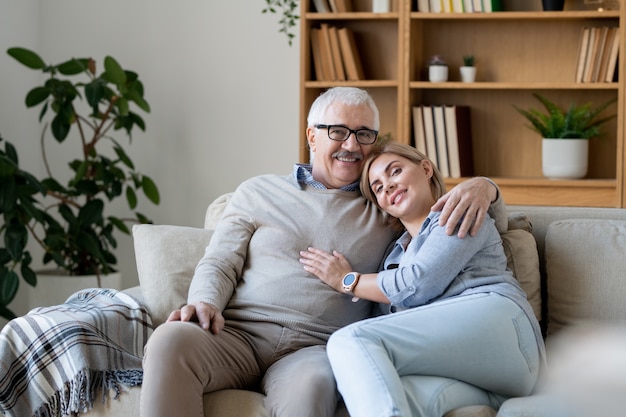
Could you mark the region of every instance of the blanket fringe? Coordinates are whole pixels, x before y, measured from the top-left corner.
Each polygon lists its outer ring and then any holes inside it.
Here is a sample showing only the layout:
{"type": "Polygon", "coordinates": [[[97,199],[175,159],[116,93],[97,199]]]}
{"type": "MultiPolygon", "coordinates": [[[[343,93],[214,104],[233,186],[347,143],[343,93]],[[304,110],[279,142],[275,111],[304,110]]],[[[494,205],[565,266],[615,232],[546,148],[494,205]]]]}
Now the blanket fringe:
{"type": "Polygon", "coordinates": [[[50,397],[47,402],[34,412],[33,417],[60,417],[71,416],[75,417],[92,409],[98,393],[100,391],[103,405],[108,398],[110,391],[114,392],[113,399],[117,399],[126,389],[141,385],[143,378],[143,372],[141,369],[105,371],[81,370],[74,379],[65,383],[63,387],[50,397]]]}

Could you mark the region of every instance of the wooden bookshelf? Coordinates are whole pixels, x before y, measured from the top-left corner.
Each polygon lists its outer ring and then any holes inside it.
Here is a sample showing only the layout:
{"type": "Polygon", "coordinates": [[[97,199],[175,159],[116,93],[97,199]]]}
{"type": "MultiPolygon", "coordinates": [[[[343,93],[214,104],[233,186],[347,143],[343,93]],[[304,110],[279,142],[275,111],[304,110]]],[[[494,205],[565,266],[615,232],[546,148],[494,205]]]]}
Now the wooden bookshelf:
{"type": "MultiPolygon", "coordinates": [[[[413,143],[412,107],[421,104],[446,104],[469,105],[472,110],[472,129],[475,175],[488,176],[498,183],[508,204],[527,205],[626,207],[626,183],[624,177],[624,148],[626,84],[623,77],[625,61],[624,57],[626,10],[597,12],[586,10],[582,1],[574,0],[564,12],[542,12],[539,0],[511,1],[514,8],[500,12],[486,13],[427,13],[416,11],[416,1],[393,0],[391,13],[376,14],[369,12],[372,0],[352,0],[353,13],[314,13],[310,0],[302,0],[301,27],[301,161],[308,162],[309,155],[304,135],[308,110],[313,100],[324,90],[334,85],[352,85],[367,89],[375,98],[381,113],[381,134],[389,133],[399,142],[413,143]],[[560,105],[567,106],[571,101],[600,103],[617,96],[617,105],[610,109],[619,116],[603,127],[604,137],[590,141],[589,171],[585,179],[564,181],[544,179],[541,170],[541,137],[526,127],[526,121],[513,106],[524,108],[541,106],[531,95],[537,91],[560,105]],[[316,80],[309,36],[311,30],[324,23],[353,30],[366,77],[359,81],[324,82],[316,80]],[[582,30],[587,26],[620,26],[619,36],[618,77],[616,82],[575,83],[576,70],[582,30]],[[449,81],[444,83],[427,82],[426,62],[434,54],[444,55],[449,67],[449,81]],[[475,55],[478,74],[476,83],[461,83],[458,69],[462,64],[462,55],[475,55]]],[[[452,187],[463,179],[448,179],[448,186],[452,187]]]]}

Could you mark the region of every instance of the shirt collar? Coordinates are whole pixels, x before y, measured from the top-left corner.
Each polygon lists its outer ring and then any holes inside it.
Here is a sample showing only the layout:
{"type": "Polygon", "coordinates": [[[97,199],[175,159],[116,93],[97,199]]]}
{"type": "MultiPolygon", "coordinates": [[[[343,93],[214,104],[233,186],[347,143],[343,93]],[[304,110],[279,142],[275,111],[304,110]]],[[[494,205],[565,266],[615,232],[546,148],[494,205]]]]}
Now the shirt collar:
{"type": "MultiPolygon", "coordinates": [[[[308,185],[318,189],[328,189],[325,185],[314,179],[312,173],[312,164],[295,164],[293,174],[297,182],[299,183],[308,185]]],[[[343,191],[355,191],[359,189],[359,180],[353,183],[339,188],[343,191]]]]}

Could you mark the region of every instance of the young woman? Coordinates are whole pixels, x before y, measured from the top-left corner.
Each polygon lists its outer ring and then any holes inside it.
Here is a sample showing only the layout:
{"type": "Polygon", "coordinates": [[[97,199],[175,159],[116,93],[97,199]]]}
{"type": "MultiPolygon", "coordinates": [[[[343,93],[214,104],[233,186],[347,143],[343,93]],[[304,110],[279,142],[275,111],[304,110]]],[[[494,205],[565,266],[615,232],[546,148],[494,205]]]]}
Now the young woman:
{"type": "MultiPolygon", "coordinates": [[[[365,164],[361,180],[361,191],[365,197],[390,215],[405,231],[390,250],[379,273],[361,273],[352,270],[349,260],[339,252],[330,253],[313,248],[301,252],[301,261],[305,269],[338,291],[353,297],[353,302],[361,298],[387,304],[391,313],[352,324],[335,332],[328,341],[327,350],[340,392],[352,417],[415,417],[421,406],[412,403],[417,397],[406,382],[411,376],[433,376],[457,380],[500,398],[529,395],[535,385],[546,354],[539,325],[523,291],[508,268],[499,233],[489,217],[475,236],[448,236],[438,222],[440,213],[429,209],[446,190],[441,175],[431,161],[411,146],[394,143],[388,143],[372,153],[365,164]]],[[[445,404],[438,409],[446,410],[445,404]]]]}

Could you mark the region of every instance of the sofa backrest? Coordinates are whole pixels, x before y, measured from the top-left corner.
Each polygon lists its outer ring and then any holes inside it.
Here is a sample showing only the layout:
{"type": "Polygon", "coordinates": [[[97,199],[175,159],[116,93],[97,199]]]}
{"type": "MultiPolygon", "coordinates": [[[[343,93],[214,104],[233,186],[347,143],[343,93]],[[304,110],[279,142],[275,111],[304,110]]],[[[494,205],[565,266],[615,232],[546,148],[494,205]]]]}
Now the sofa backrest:
{"type": "Polygon", "coordinates": [[[626,324],[626,254],[626,210],[613,208],[550,207],[533,206],[508,206],[510,212],[523,212],[531,222],[533,235],[537,243],[542,283],[543,305],[543,321],[546,335],[551,336],[568,326],[584,324],[590,322],[606,324],[626,324]]]}

